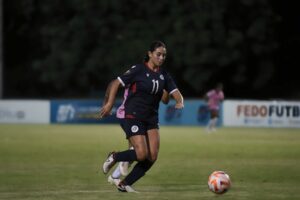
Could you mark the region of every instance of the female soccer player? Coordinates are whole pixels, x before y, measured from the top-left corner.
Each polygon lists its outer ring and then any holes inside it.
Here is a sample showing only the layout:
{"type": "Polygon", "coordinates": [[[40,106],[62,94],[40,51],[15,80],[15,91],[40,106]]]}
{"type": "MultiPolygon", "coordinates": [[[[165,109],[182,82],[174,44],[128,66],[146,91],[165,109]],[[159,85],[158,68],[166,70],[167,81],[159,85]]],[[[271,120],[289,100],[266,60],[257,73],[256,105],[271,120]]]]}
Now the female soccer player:
{"type": "Polygon", "coordinates": [[[210,113],[210,119],[208,124],[206,130],[208,133],[217,131],[216,130],[216,126],[219,115],[219,104],[224,100],[223,85],[222,83],[218,83],[215,88],[207,92],[205,98],[208,102],[208,106],[210,113]]]}
{"type": "Polygon", "coordinates": [[[118,90],[121,85],[124,87],[129,85],[129,93],[124,105],[125,109],[124,128],[126,136],[135,149],[118,152],[111,152],[103,165],[103,171],[106,175],[116,162],[125,161],[138,161],[131,172],[119,183],[118,187],[119,191],[126,192],[135,192],[131,187],[135,182],[145,175],[145,174],[151,167],[156,160],[158,155],[160,142],[159,137],[158,111],[159,107],[159,103],[162,97],[164,88],[176,101],[175,108],[180,109],[184,108],[183,99],[181,94],[170,75],[164,70],[161,67],[165,61],[167,52],[165,44],[160,41],[154,41],[151,45],[147,53],[143,64],[138,64],[133,66],[126,72],[113,81],[109,90],[108,101],[100,110],[100,118],[110,114],[118,90]]]}
{"type": "MultiPolygon", "coordinates": [[[[123,162],[119,162],[119,164],[108,178],[108,182],[117,186],[119,185],[121,176],[125,176],[128,174],[130,166],[132,165],[132,162],[128,162],[127,161],[123,162]]],[[[125,131],[123,125],[124,127],[125,109],[124,104],[127,98],[128,94],[128,88],[125,88],[123,97],[123,101],[121,105],[118,108],[116,114],[116,116],[119,120],[121,128],[125,131]]],[[[162,98],[161,100],[164,104],[168,104],[169,100],[169,95],[164,89],[162,98]]],[[[128,140],[128,143],[129,149],[134,149],[130,143],[128,140]]],[[[105,97],[108,97],[108,89],[105,97]]],[[[107,102],[107,98],[105,98],[104,102],[107,102]]],[[[110,87],[109,85],[108,88],[110,87]]]]}

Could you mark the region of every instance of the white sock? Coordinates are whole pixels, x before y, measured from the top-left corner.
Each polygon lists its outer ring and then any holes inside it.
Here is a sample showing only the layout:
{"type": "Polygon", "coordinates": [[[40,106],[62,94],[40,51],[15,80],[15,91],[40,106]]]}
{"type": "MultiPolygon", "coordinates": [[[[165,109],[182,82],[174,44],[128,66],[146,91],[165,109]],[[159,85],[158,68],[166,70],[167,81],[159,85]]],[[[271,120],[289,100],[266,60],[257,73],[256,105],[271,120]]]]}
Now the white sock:
{"type": "MultiPolygon", "coordinates": [[[[113,172],[111,176],[113,177],[111,178],[118,179],[122,176],[121,175],[119,164],[118,165],[113,172]]],[[[135,148],[131,146],[129,149],[131,149],[131,150],[135,148]]]]}
{"type": "Polygon", "coordinates": [[[212,119],[211,122],[211,127],[214,128],[216,127],[217,122],[218,118],[216,117],[212,119]]]}
{"type": "Polygon", "coordinates": [[[208,129],[211,129],[213,124],[213,119],[210,119],[210,120],[207,126],[208,129]]]}
{"type": "Polygon", "coordinates": [[[121,177],[121,173],[119,167],[119,165],[118,165],[115,170],[114,170],[112,174],[112,178],[117,179],[119,179],[121,177]]]}

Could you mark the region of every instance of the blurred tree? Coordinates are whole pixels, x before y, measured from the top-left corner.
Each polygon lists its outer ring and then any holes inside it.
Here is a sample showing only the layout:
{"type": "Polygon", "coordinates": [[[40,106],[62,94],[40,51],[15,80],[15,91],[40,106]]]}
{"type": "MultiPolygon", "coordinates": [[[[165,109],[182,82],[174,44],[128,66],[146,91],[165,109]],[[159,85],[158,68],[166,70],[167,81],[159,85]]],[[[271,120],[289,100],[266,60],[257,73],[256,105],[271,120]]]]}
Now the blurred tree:
{"type": "Polygon", "coordinates": [[[224,81],[226,96],[233,98],[263,98],[276,97],[269,93],[263,93],[263,89],[272,87],[276,66],[274,56],[278,46],[278,39],[276,33],[278,27],[279,19],[277,15],[273,10],[269,0],[244,0],[240,1],[232,0],[221,1],[217,0],[192,0],[188,1],[178,0],[162,0],[157,4],[152,1],[126,0],[122,1],[114,0],[89,1],[81,0],[25,0],[21,1],[13,0],[4,2],[5,12],[4,30],[5,38],[4,43],[5,53],[5,87],[4,96],[9,97],[78,97],[99,96],[99,91],[104,89],[107,83],[113,78],[124,71],[131,65],[141,61],[150,43],[154,40],[159,39],[166,42],[168,49],[168,57],[165,66],[176,78],[177,83],[186,96],[201,97],[203,93],[217,81],[224,81]],[[21,87],[21,91],[15,89],[21,87]]]}

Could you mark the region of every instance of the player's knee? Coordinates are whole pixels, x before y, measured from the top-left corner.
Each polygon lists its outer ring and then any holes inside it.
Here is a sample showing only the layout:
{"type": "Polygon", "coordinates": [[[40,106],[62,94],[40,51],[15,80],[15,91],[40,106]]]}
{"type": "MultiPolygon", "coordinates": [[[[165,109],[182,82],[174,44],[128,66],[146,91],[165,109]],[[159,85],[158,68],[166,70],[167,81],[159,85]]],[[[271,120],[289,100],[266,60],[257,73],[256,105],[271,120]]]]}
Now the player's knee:
{"type": "Polygon", "coordinates": [[[144,161],[147,157],[147,153],[148,155],[147,149],[137,149],[139,150],[136,149],[137,160],[140,161],[144,161]]]}
{"type": "Polygon", "coordinates": [[[154,163],[157,159],[158,157],[158,152],[155,152],[151,153],[148,159],[152,162],[154,163]]]}

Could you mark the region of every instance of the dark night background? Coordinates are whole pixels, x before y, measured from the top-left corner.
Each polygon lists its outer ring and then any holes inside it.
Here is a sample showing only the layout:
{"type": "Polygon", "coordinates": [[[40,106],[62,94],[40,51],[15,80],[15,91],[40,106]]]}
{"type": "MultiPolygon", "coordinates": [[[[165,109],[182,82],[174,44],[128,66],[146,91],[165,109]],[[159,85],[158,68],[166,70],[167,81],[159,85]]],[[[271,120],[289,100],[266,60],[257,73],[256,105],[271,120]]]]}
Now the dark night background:
{"type": "Polygon", "coordinates": [[[300,79],[298,78],[300,34],[300,20],[297,1],[269,0],[191,0],[187,1],[177,0],[160,0],[158,4],[151,1],[129,0],[122,1],[114,0],[103,0],[99,1],[91,0],[3,0],[3,36],[4,84],[3,95],[4,99],[19,98],[98,98],[102,96],[108,82],[123,72],[133,64],[141,62],[151,42],[157,39],[164,41],[167,45],[168,55],[164,67],[172,74],[185,97],[196,98],[201,98],[206,90],[210,89],[217,82],[223,82],[225,95],[229,99],[282,99],[291,100],[300,99],[300,79]]]}

